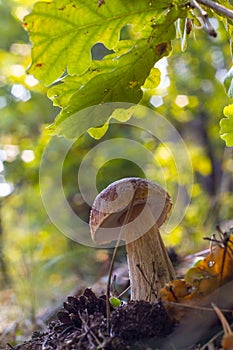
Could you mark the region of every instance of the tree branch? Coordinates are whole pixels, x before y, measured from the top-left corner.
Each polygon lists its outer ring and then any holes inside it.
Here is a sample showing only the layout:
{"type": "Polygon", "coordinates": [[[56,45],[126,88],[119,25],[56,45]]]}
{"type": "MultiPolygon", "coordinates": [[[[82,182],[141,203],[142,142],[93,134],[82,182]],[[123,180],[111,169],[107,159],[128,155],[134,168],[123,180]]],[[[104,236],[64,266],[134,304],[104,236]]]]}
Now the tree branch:
{"type": "Polygon", "coordinates": [[[233,20],[233,11],[223,6],[216,2],[214,2],[211,0],[196,0],[200,3],[208,7],[225,16],[233,20]]]}
{"type": "Polygon", "coordinates": [[[191,6],[197,9],[202,17],[207,18],[208,15],[206,11],[202,9],[203,8],[199,5],[198,1],[194,0],[190,0],[190,2],[191,6]]]}
{"type": "Polygon", "coordinates": [[[203,9],[202,8],[197,0],[190,0],[190,5],[194,8],[196,8],[200,14],[201,17],[204,25],[204,27],[206,31],[209,35],[213,37],[217,37],[217,34],[215,30],[211,24],[209,20],[207,12],[203,9]]]}

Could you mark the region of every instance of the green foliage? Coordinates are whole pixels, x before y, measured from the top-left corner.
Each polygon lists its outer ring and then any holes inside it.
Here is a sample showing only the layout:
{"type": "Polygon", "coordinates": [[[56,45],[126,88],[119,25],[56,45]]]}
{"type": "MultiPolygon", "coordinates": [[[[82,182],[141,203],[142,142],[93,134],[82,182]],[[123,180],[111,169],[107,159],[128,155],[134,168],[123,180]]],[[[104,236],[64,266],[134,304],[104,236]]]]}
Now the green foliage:
{"type": "MultiPolygon", "coordinates": [[[[132,1],[122,1],[114,0],[105,4],[100,7],[96,2],[90,1],[81,1],[60,0],[46,3],[39,2],[35,5],[32,13],[25,18],[24,25],[29,32],[33,45],[32,57],[33,61],[29,72],[40,80],[49,85],[62,75],[67,70],[69,75],[79,74],[85,71],[89,66],[91,62],[90,50],[95,43],[101,42],[110,49],[114,49],[119,39],[121,29],[127,24],[131,23],[140,38],[145,30],[146,33],[150,27],[153,16],[158,17],[162,16],[163,11],[171,4],[171,1],[142,1],[138,2],[132,1]]],[[[128,47],[132,47],[132,43],[128,47]]]]}
{"type": "MultiPolygon", "coordinates": [[[[55,133],[67,135],[66,130],[74,127],[68,123],[61,125],[62,122],[76,112],[87,107],[108,102],[122,102],[137,103],[142,99],[143,91],[154,89],[159,82],[158,75],[154,76],[155,71],[151,72],[153,81],[153,86],[147,83],[143,86],[155,63],[162,57],[169,54],[171,50],[171,41],[175,36],[175,29],[174,24],[177,19],[185,15],[186,11],[179,9],[169,1],[161,1],[120,2],[115,0],[99,7],[96,3],[91,2],[59,1],[48,3],[37,3],[30,15],[25,18],[24,26],[28,29],[33,45],[32,56],[32,62],[29,72],[46,84],[51,84],[64,73],[66,77],[48,91],[48,96],[53,100],[55,105],[62,107],[62,111],[55,121],[55,133]],[[101,61],[91,60],[91,50],[95,44],[101,41],[110,51],[101,61]]],[[[76,128],[82,128],[82,121],[77,120],[76,128]]],[[[100,123],[105,124],[110,116],[109,113],[100,123]]],[[[87,130],[95,125],[90,121],[87,130]]]]}
{"type": "Polygon", "coordinates": [[[26,37],[25,32],[21,26],[19,20],[16,19],[12,14],[10,10],[10,4],[4,2],[3,4],[1,1],[0,6],[1,20],[0,24],[1,40],[0,45],[0,49],[9,49],[12,42],[12,40],[23,41],[25,41],[26,37]]]}
{"type": "MultiPolygon", "coordinates": [[[[203,31],[193,27],[190,36],[185,31],[185,16],[196,20],[196,12],[191,13],[190,8],[180,7],[185,1],[115,1],[106,0],[99,8],[97,1],[57,1],[37,3],[31,13],[25,20],[33,46],[30,71],[43,83],[40,83],[24,72],[30,61],[30,46],[21,26],[18,13],[31,11],[32,1],[18,0],[14,2],[3,0],[0,7],[2,22],[1,27],[3,35],[0,54],[0,135],[1,149],[8,152],[4,163],[6,179],[14,183],[15,191],[10,198],[2,201],[3,237],[3,251],[11,281],[11,287],[17,291],[18,301],[26,313],[35,313],[55,302],[78,285],[90,285],[107,272],[108,253],[102,254],[98,251],[72,243],[51,224],[41,203],[38,179],[41,155],[50,138],[51,129],[44,129],[53,122],[58,112],[52,132],[72,138],[84,134],[73,146],[64,162],[63,177],[64,193],[72,209],[85,220],[88,220],[89,208],[79,194],[77,186],[77,171],[84,156],[98,143],[97,139],[128,138],[136,141],[153,153],[153,160],[146,170],[156,182],[163,177],[171,194],[175,199],[177,184],[177,168],[171,153],[152,136],[122,124],[131,117],[134,109],[109,111],[95,119],[90,116],[75,121],[70,117],[84,108],[105,102],[124,101],[143,104],[152,108],[164,115],[179,131],[189,150],[195,176],[191,203],[181,224],[165,237],[166,244],[178,246],[184,254],[201,248],[201,237],[212,234],[215,223],[233,217],[232,188],[232,177],[233,169],[231,148],[224,149],[224,143],[219,137],[218,127],[224,105],[230,104],[231,100],[223,90],[221,73],[228,70],[232,63],[230,55],[227,33],[222,24],[215,26],[219,36],[213,40],[203,31]],[[181,39],[183,54],[179,40],[175,40],[177,18],[180,18],[182,30],[181,39]],[[27,163],[23,158],[23,151],[33,151],[35,158],[27,163]],[[120,122],[107,128],[110,116],[120,122]],[[156,98],[160,98],[161,104],[158,108],[153,103],[156,98]],[[14,94],[15,87],[24,93],[19,96],[14,94]],[[46,97],[47,92],[57,109],[46,97]],[[164,56],[162,68],[159,59],[164,56]],[[42,84],[52,84],[48,89],[42,84]],[[97,125],[105,125],[98,128],[90,128],[97,125]]],[[[98,192],[111,182],[125,176],[144,176],[142,169],[132,162],[119,158],[110,161],[106,154],[102,153],[99,158],[93,158],[93,165],[97,170],[96,185],[98,192]]],[[[232,107],[228,106],[224,111],[226,117],[221,122],[221,131],[228,145],[232,145],[232,107]]],[[[180,177],[182,195],[188,198],[191,185],[184,170],[180,177]]],[[[232,97],[232,77],[230,71],[225,80],[226,91],[232,97]]],[[[228,1],[217,1],[225,6],[230,8],[228,1]]],[[[138,156],[133,146],[130,155],[138,156]]],[[[49,192],[53,180],[47,182],[49,192]]],[[[212,16],[221,17],[212,11],[212,16]]],[[[88,175],[84,181],[89,184],[88,175]]]]}
{"type": "MultiPolygon", "coordinates": [[[[233,208],[231,204],[232,194],[231,188],[232,178],[232,154],[230,149],[225,150],[225,144],[219,136],[219,124],[224,106],[231,103],[231,99],[226,95],[221,82],[226,71],[232,63],[225,29],[221,23],[217,26],[218,35],[216,39],[209,38],[202,30],[195,30],[195,40],[191,34],[188,43],[187,50],[181,54],[180,50],[181,44],[178,40],[173,43],[173,54],[167,59],[167,66],[162,75],[162,81],[166,81],[166,86],[157,89],[157,95],[162,96],[161,106],[156,109],[159,113],[169,118],[183,136],[191,157],[194,174],[194,182],[191,202],[182,222],[182,226],[177,227],[167,239],[167,243],[176,244],[181,238],[185,249],[199,249],[202,242],[202,237],[206,235],[208,227],[225,219],[230,219],[233,214],[233,208]],[[229,183],[220,194],[218,189],[222,188],[225,177],[229,178],[229,183]]],[[[170,162],[163,161],[162,166],[166,174],[171,174],[167,178],[168,183],[174,180],[174,172],[170,162]]]]}
{"type": "Polygon", "coordinates": [[[227,118],[223,118],[220,122],[220,126],[221,128],[220,133],[223,140],[225,140],[227,146],[233,146],[233,104],[232,104],[225,107],[223,112],[224,114],[227,118]]]}
{"type": "MultiPolygon", "coordinates": [[[[46,88],[30,75],[26,74],[26,69],[29,64],[30,47],[27,34],[23,29],[19,17],[30,11],[34,1],[25,0],[12,2],[3,0],[0,5],[1,28],[0,61],[0,155],[4,154],[3,171],[2,170],[2,157],[0,161],[0,176],[4,175],[7,182],[14,184],[14,191],[9,198],[0,198],[0,219],[2,226],[2,232],[0,229],[0,255],[5,262],[9,283],[8,287],[14,294],[9,303],[6,318],[10,315],[12,309],[20,308],[20,319],[11,320],[12,324],[24,318],[28,320],[29,315],[33,321],[36,313],[47,307],[51,307],[51,303],[56,304],[61,297],[77,287],[86,284],[92,284],[96,279],[97,270],[100,265],[96,264],[96,252],[86,247],[74,245],[51,224],[43,207],[40,194],[39,183],[39,171],[41,155],[50,137],[47,130],[43,131],[47,125],[52,123],[58,110],[53,107],[51,102],[46,95],[46,88]],[[32,159],[24,159],[25,152],[30,152],[32,159]],[[89,265],[83,264],[88,259],[89,265]],[[79,265],[77,269],[77,255],[79,265]]],[[[2,323],[0,333],[9,326],[2,323]]],[[[0,273],[0,281],[4,280],[1,266],[0,273]]],[[[6,287],[1,283],[1,289],[6,287]]]]}
{"type": "MultiPolygon", "coordinates": [[[[137,103],[142,97],[142,92],[141,87],[149,74],[151,69],[156,61],[165,54],[168,54],[171,48],[169,44],[164,44],[161,47],[157,36],[155,39],[156,47],[153,43],[148,47],[144,39],[138,41],[136,46],[126,54],[121,54],[122,51],[125,52],[125,44],[129,41],[122,41],[123,49],[118,51],[114,54],[106,56],[102,61],[95,61],[85,74],[77,77],[68,77],[63,80],[64,84],[57,85],[49,90],[48,94],[50,98],[55,96],[55,104],[65,107],[56,122],[56,127],[60,124],[67,118],[74,113],[87,107],[96,105],[101,103],[112,102],[126,102],[137,103]]],[[[65,135],[65,128],[61,130],[65,135]]],[[[69,129],[69,123],[65,126],[69,129]]],[[[94,126],[90,123],[89,127],[94,126]]]]}
{"type": "MultiPolygon", "coordinates": [[[[154,64],[163,56],[168,56],[171,51],[171,41],[175,36],[175,24],[177,31],[177,35],[181,37],[181,49],[186,50],[188,36],[195,24],[199,25],[198,12],[193,11],[181,1],[153,1],[127,2],[116,0],[110,2],[98,3],[87,1],[58,0],[51,2],[40,2],[36,3],[31,14],[24,19],[24,26],[28,31],[33,44],[32,53],[32,62],[28,72],[47,85],[57,83],[48,90],[48,95],[53,101],[54,105],[59,106],[62,110],[56,119],[53,129],[54,133],[60,135],[71,136],[69,130],[77,130],[72,132],[72,137],[78,136],[83,129],[90,129],[93,137],[99,138],[106,132],[111,111],[101,118],[99,125],[104,125],[103,129],[93,130],[96,125],[95,121],[88,120],[84,122],[81,118],[72,119],[66,123],[62,123],[75,113],[88,107],[109,102],[148,103],[153,92],[159,82],[159,76],[153,68],[154,64]],[[102,52],[95,56],[95,46],[99,43],[103,43],[102,52]],[[189,17],[190,29],[187,29],[187,22],[184,17],[189,17]],[[56,80],[64,76],[60,81],[56,80]]],[[[226,89],[231,97],[231,78],[229,74],[225,81],[226,89]]],[[[221,13],[212,11],[213,14],[225,23],[225,18],[221,13]]],[[[227,0],[218,2],[230,10],[232,8],[227,0]]],[[[231,21],[228,21],[227,28],[230,38],[232,29],[231,21]]],[[[212,31],[207,29],[208,34],[212,31]]]]}

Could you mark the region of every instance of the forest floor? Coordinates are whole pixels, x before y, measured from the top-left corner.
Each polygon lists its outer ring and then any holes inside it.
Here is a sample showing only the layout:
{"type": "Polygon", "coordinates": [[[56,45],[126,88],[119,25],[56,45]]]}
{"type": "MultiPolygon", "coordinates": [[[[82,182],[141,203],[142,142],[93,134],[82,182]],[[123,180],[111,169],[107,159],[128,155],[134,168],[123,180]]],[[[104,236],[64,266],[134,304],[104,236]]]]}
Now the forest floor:
{"type": "Polygon", "coordinates": [[[210,313],[207,309],[199,310],[191,310],[179,324],[172,322],[161,302],[156,303],[152,303],[144,301],[130,301],[115,308],[111,307],[109,325],[106,318],[106,299],[105,295],[98,297],[94,294],[91,289],[86,289],[80,297],[72,296],[68,297],[64,303],[63,307],[57,314],[57,319],[49,323],[45,330],[41,332],[34,332],[31,339],[15,347],[9,344],[6,345],[6,350],[98,350],[154,350],[158,349],[163,350],[172,350],[176,349],[181,350],[195,350],[200,349],[204,350],[217,349],[221,349],[222,329],[214,312],[210,313]]]}
{"type": "MultiPolygon", "coordinates": [[[[120,306],[114,307],[110,304],[110,318],[106,318],[106,296],[100,293],[98,288],[80,290],[72,296],[68,296],[65,301],[46,318],[35,330],[32,335],[22,329],[29,329],[26,320],[24,325],[20,325],[13,327],[7,327],[2,316],[0,326],[4,323],[5,329],[0,329],[0,349],[9,350],[139,350],[213,350],[222,349],[221,344],[224,334],[222,325],[212,306],[213,302],[222,310],[230,325],[232,325],[233,319],[232,311],[233,305],[233,282],[229,282],[210,295],[203,306],[189,307],[182,304],[170,305],[161,302],[155,303],[144,301],[123,301],[120,306]],[[20,332],[26,336],[26,341],[18,339],[16,344],[16,334],[20,332]],[[6,335],[4,342],[2,337],[6,335]]],[[[15,320],[19,319],[20,308],[14,308],[14,293],[7,290],[2,297],[2,314],[15,320]],[[9,306],[10,302],[14,311],[12,315],[9,306]]],[[[182,275],[183,264],[175,254],[169,255],[173,263],[178,265],[178,274],[182,275]]],[[[128,274],[126,266],[121,264],[120,272],[116,276],[128,274]]]]}

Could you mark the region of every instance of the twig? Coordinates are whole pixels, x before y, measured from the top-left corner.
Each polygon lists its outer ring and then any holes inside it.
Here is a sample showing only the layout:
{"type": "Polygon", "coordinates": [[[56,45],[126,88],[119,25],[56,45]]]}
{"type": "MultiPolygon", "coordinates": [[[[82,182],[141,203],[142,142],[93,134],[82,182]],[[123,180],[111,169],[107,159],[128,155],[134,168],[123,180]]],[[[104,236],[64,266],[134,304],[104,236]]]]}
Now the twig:
{"type": "MultiPolygon", "coordinates": [[[[225,334],[229,333],[228,334],[232,332],[231,329],[232,324],[231,326],[230,326],[222,313],[222,311],[213,303],[211,303],[211,304],[219,318],[222,324],[224,332],[225,334]]],[[[214,335],[200,350],[204,350],[208,344],[212,342],[220,336],[223,332],[222,329],[221,331],[214,335]]]]}
{"type": "MultiPolygon", "coordinates": [[[[88,336],[88,332],[95,341],[97,343],[92,345],[94,345],[98,344],[96,345],[101,348],[102,344],[101,343],[97,337],[94,333],[89,326],[87,322],[82,316],[80,312],[78,312],[80,318],[84,327],[84,329],[86,333],[87,337],[88,336]]],[[[89,339],[89,341],[92,341],[92,339],[89,339]]]]}
{"type": "MultiPolygon", "coordinates": [[[[178,307],[180,307],[198,310],[212,312],[214,312],[213,308],[200,306],[193,305],[181,303],[179,303],[168,301],[163,301],[163,304],[168,305],[172,305],[178,307]]],[[[222,312],[227,313],[232,313],[232,309],[221,309],[222,312]]]]}
{"type": "Polygon", "coordinates": [[[229,334],[232,333],[231,328],[228,322],[220,309],[213,303],[211,303],[211,304],[215,311],[222,324],[223,329],[225,334],[229,334]]]}
{"type": "Polygon", "coordinates": [[[203,9],[202,8],[199,3],[195,0],[190,0],[190,5],[194,8],[196,8],[199,12],[201,16],[206,18],[208,16],[207,12],[203,9]]]}
{"type": "Polygon", "coordinates": [[[211,0],[198,0],[198,2],[210,8],[231,19],[233,19],[233,11],[216,2],[214,2],[211,0]]]}
{"type": "Polygon", "coordinates": [[[206,31],[209,35],[213,37],[217,37],[217,33],[211,24],[209,20],[207,12],[203,9],[202,8],[198,2],[199,1],[194,0],[190,0],[190,4],[192,7],[197,9],[200,14],[201,17],[204,25],[204,27],[206,31]]]}
{"type": "MultiPolygon", "coordinates": [[[[152,281],[149,280],[148,277],[147,277],[139,264],[136,265],[142,275],[142,276],[147,284],[148,284],[151,289],[150,292],[150,296],[149,296],[150,298],[151,294],[154,294],[157,299],[158,293],[156,292],[158,292],[153,286],[153,285],[155,281],[155,278],[154,280],[155,275],[155,271],[152,272],[154,272],[154,276],[153,275],[152,277],[152,281]]],[[[154,268],[154,262],[152,263],[153,265],[153,270],[154,268]]]]}
{"type": "Polygon", "coordinates": [[[106,310],[107,330],[108,334],[109,332],[110,312],[110,300],[109,302],[110,294],[111,278],[115,260],[117,252],[124,229],[124,226],[127,224],[131,214],[135,197],[136,191],[134,191],[134,194],[131,202],[125,217],[119,234],[113,253],[109,269],[107,284],[106,297],[106,310]]]}
{"type": "Polygon", "coordinates": [[[206,350],[206,347],[215,340],[221,335],[223,334],[223,330],[220,331],[214,335],[211,339],[207,340],[209,341],[203,345],[199,350],[206,350]]]}
{"type": "Polygon", "coordinates": [[[118,295],[118,298],[120,298],[132,287],[130,285],[118,295]]]}

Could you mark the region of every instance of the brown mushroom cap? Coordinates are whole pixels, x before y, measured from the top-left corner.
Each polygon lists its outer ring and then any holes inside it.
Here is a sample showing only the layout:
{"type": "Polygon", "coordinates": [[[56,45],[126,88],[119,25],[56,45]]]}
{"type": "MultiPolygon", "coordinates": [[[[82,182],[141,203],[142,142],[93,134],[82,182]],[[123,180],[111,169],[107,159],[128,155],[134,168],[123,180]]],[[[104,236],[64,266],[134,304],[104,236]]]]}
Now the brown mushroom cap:
{"type": "MultiPolygon", "coordinates": [[[[135,234],[135,239],[144,234],[143,233],[141,227],[144,228],[149,225],[148,229],[155,224],[159,227],[162,225],[171,209],[172,206],[169,194],[161,187],[155,183],[146,179],[138,178],[124,178],[111,184],[100,193],[99,193],[94,201],[90,215],[90,227],[92,239],[99,244],[109,243],[118,239],[126,213],[129,209],[132,200],[133,198],[133,206],[131,210],[131,215],[129,219],[129,223],[125,225],[131,230],[139,232],[135,234]],[[148,216],[145,216],[144,212],[145,208],[149,209],[153,217],[153,222],[148,224],[148,216]],[[142,220],[146,217],[146,222],[142,220]]],[[[126,240],[124,233],[121,238],[126,240]]],[[[146,233],[147,229],[143,231],[146,233]]]]}

